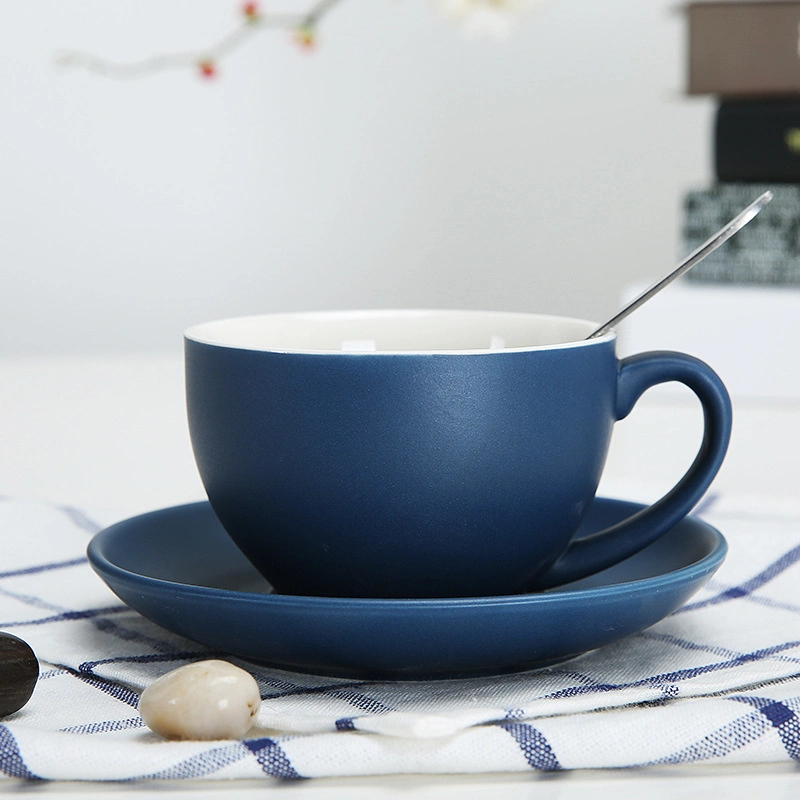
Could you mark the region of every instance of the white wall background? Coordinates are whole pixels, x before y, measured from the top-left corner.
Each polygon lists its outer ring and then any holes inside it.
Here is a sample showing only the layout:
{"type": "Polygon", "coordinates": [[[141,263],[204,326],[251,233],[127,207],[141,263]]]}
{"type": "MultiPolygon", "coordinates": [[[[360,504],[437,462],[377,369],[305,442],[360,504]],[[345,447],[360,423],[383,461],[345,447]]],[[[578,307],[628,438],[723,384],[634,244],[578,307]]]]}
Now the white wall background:
{"type": "Polygon", "coordinates": [[[480,307],[553,312],[600,319],[615,311],[624,284],[653,279],[677,262],[682,191],[710,180],[711,102],[683,97],[685,23],[673,0],[544,0],[504,42],[467,39],[438,16],[430,0],[345,0],[322,22],[318,49],[304,53],[281,32],[262,32],[223,63],[218,80],[202,81],[188,68],[123,82],[54,66],[60,48],[75,48],[121,60],[203,47],[237,24],[238,0],[30,0],[0,4],[0,354],[179,349],[183,328],[208,318],[276,310],[398,306],[480,307]]]}

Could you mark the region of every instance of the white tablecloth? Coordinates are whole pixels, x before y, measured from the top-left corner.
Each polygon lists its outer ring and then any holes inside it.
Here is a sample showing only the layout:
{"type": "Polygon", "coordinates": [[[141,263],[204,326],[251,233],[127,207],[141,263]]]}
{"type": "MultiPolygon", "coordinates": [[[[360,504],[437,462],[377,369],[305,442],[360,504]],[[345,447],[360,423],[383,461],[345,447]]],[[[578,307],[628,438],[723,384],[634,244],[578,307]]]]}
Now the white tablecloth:
{"type": "MultiPolygon", "coordinates": [[[[730,557],[713,582],[683,610],[637,637],[539,676],[511,676],[484,685],[442,684],[433,693],[420,686],[340,686],[338,681],[256,670],[266,699],[258,727],[249,741],[209,745],[162,743],[142,728],[134,707],[138,691],[159,673],[203,651],[166,634],[119,605],[81,558],[94,527],[132,514],[202,497],[184,427],[180,357],[56,361],[0,361],[2,447],[0,455],[4,558],[0,580],[0,627],[30,640],[43,662],[42,679],[27,708],[3,722],[2,769],[7,775],[33,774],[51,778],[218,777],[265,775],[349,775],[399,772],[516,771],[639,764],[738,762],[788,763],[797,758],[796,639],[800,639],[795,553],[800,544],[798,510],[790,492],[797,466],[800,408],[748,405],[738,409],[731,453],[714,489],[717,499],[704,513],[730,540],[730,557]],[[464,697],[479,699],[464,712],[464,697]]],[[[696,408],[654,403],[619,432],[604,491],[644,501],[638,482],[643,476],[670,484],[690,457],[696,408]]]]}

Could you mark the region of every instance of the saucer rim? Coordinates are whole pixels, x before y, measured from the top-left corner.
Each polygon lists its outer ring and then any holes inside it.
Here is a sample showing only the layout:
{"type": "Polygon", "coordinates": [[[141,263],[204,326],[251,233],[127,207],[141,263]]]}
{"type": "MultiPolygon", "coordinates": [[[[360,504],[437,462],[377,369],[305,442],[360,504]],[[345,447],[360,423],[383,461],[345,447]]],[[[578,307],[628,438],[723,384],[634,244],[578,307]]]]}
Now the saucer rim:
{"type": "MultiPolygon", "coordinates": [[[[158,524],[179,548],[189,525],[217,524],[209,535],[226,535],[206,500],[142,514],[120,522],[95,535],[87,549],[92,567],[124,604],[162,629],[212,651],[284,671],[359,680],[447,680],[541,669],[616,643],[648,628],[683,606],[711,577],[724,559],[728,547],[721,533],[703,520],[688,516],[670,530],[690,522],[692,526],[677,542],[694,561],[659,574],[580,589],[566,587],[536,594],[464,598],[385,599],[321,597],[269,594],[203,586],[151,577],[119,567],[102,555],[103,543],[115,535],[136,536],[149,516],[165,515],[158,524]]],[[[599,498],[615,515],[639,508],[642,504],[599,498]]],[[[140,567],[145,570],[153,557],[152,540],[141,555],[140,567]]],[[[248,564],[243,555],[234,568],[248,564]]],[[[646,561],[649,572],[658,565],[646,561]]]]}
{"type": "MultiPolygon", "coordinates": [[[[170,587],[196,596],[217,599],[221,596],[244,603],[259,603],[268,602],[272,605],[307,605],[311,607],[379,609],[386,606],[396,610],[401,606],[417,609],[456,608],[527,604],[544,605],[567,602],[578,598],[583,602],[625,592],[634,592],[646,585],[648,591],[697,580],[717,570],[727,555],[728,547],[726,539],[718,529],[699,517],[687,515],[672,528],[688,523],[702,527],[711,538],[708,552],[692,563],[651,576],[588,587],[574,587],[579,581],[539,592],[484,596],[405,598],[340,597],[317,595],[293,595],[274,592],[264,593],[187,583],[156,577],[127,569],[110,560],[105,553],[104,544],[119,535],[121,530],[167,513],[185,513],[203,508],[213,513],[208,500],[202,500],[153,510],[121,520],[108,526],[94,535],[87,546],[87,556],[92,567],[101,577],[106,572],[126,581],[142,581],[154,587],[170,587]]],[[[644,508],[646,504],[607,497],[596,497],[593,502],[624,505],[631,514],[644,508]]]]}

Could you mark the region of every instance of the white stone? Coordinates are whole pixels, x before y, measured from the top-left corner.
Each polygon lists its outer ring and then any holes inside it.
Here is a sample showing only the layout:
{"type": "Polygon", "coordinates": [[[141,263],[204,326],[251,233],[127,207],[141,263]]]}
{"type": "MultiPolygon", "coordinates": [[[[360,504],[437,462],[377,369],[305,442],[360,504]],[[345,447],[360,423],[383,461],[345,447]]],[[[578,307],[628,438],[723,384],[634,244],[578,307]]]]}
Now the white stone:
{"type": "Polygon", "coordinates": [[[260,707],[260,693],[255,679],[246,671],[228,662],[220,660],[207,660],[182,666],[160,677],[142,692],[139,703],[139,712],[146,725],[157,734],[169,739],[204,740],[238,739],[249,730],[260,707]]]}

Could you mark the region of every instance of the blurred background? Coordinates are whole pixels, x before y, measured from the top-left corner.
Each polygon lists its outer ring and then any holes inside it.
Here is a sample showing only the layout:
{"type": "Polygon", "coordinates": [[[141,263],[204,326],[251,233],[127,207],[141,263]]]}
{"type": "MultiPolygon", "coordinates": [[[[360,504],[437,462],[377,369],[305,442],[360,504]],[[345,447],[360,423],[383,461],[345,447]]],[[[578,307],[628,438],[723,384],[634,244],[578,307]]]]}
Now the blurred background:
{"type": "MultiPolygon", "coordinates": [[[[540,311],[602,320],[617,308],[625,285],[653,280],[679,260],[682,194],[710,179],[711,99],[685,96],[685,19],[673,0],[542,0],[525,13],[508,39],[467,38],[430,0],[343,0],[321,21],[315,48],[300,48],[286,30],[263,30],[219,63],[214,79],[204,80],[194,68],[173,69],[126,81],[57,65],[58,52],[68,48],[119,61],[201,49],[239,24],[243,7],[234,0],[30,0],[0,5],[0,88],[6,104],[0,131],[0,353],[12,355],[180,350],[182,331],[191,324],[216,317],[283,310],[379,307],[458,307],[540,311]]],[[[268,10],[303,10],[311,4],[287,1],[268,10]]]]}

